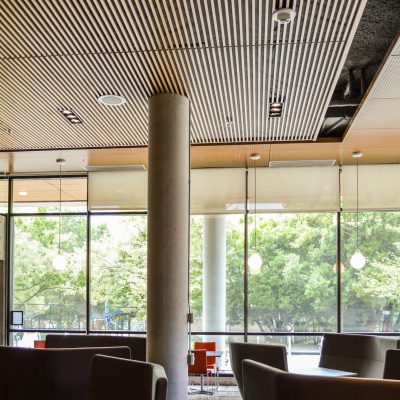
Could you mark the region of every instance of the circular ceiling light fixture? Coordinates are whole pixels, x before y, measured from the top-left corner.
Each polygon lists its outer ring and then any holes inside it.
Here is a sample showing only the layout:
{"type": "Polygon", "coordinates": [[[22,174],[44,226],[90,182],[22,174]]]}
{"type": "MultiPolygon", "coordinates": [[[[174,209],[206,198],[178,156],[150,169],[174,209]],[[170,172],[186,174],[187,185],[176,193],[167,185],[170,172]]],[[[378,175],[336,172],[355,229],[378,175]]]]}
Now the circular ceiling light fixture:
{"type": "Polygon", "coordinates": [[[126,103],[126,99],[122,96],[113,94],[108,94],[100,96],[96,99],[102,104],[108,106],[120,106],[126,103]]]}
{"type": "Polygon", "coordinates": [[[280,24],[288,24],[293,21],[296,15],[296,12],[291,8],[282,8],[275,10],[272,16],[274,21],[280,24]]]}

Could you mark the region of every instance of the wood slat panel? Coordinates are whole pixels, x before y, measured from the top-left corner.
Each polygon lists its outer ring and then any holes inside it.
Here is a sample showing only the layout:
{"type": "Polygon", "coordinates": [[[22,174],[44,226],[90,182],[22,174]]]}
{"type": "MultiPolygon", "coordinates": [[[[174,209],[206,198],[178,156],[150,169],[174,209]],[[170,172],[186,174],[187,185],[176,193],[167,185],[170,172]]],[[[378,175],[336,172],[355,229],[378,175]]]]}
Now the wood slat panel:
{"type": "MultiPolygon", "coordinates": [[[[231,0],[225,1],[203,0],[120,0],[116,1],[102,0],[2,0],[0,4],[0,114],[0,150],[147,146],[147,100],[156,93],[175,93],[188,96],[192,103],[191,138],[193,144],[253,143],[271,141],[303,141],[316,139],[331,95],[365,4],[367,0],[327,0],[293,1],[297,16],[289,26],[271,22],[276,0],[231,0]],[[105,93],[122,94],[128,103],[120,108],[107,108],[97,103],[96,98],[105,93]],[[56,114],[57,107],[71,107],[84,119],[84,125],[70,126],[56,114]],[[276,119],[268,119],[268,103],[272,101],[284,101],[283,117],[276,119]],[[12,135],[6,133],[7,127],[12,129],[12,135]]],[[[281,0],[280,5],[285,6],[288,0],[281,0]]]]}

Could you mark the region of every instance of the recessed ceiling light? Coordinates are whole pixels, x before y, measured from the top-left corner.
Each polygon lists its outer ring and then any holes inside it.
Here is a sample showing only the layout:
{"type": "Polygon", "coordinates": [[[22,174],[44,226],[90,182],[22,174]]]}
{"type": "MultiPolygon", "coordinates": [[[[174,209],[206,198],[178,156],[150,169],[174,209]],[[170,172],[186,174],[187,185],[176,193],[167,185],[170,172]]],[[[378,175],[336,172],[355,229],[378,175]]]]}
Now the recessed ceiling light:
{"type": "Polygon", "coordinates": [[[283,106],[283,102],[271,102],[269,105],[269,117],[272,118],[282,117],[283,106]]]}
{"type": "Polygon", "coordinates": [[[66,162],[66,160],[62,158],[57,158],[56,161],[57,164],[60,165],[64,165],[66,162]]]}
{"type": "Polygon", "coordinates": [[[28,194],[28,192],[26,191],[20,191],[17,193],[21,196],[27,196],[28,194]]]}
{"type": "Polygon", "coordinates": [[[226,126],[232,126],[234,124],[233,119],[231,116],[227,116],[225,122],[226,126]]]}
{"type": "Polygon", "coordinates": [[[126,103],[126,99],[122,96],[113,94],[106,94],[108,95],[103,95],[97,98],[98,101],[103,104],[109,106],[120,106],[126,103]]]}
{"type": "Polygon", "coordinates": [[[64,118],[66,120],[70,123],[73,124],[82,124],[83,122],[82,118],[73,110],[71,109],[59,108],[58,111],[64,118]]]}
{"type": "Polygon", "coordinates": [[[273,21],[274,21],[280,24],[287,24],[294,20],[296,13],[292,8],[282,8],[275,10],[273,14],[273,21]]]}
{"type": "Polygon", "coordinates": [[[361,151],[355,151],[352,153],[352,157],[355,158],[361,158],[363,156],[363,152],[361,151]]]}
{"type": "Polygon", "coordinates": [[[254,161],[260,160],[261,158],[260,154],[256,153],[253,153],[250,155],[250,159],[254,161]]]}

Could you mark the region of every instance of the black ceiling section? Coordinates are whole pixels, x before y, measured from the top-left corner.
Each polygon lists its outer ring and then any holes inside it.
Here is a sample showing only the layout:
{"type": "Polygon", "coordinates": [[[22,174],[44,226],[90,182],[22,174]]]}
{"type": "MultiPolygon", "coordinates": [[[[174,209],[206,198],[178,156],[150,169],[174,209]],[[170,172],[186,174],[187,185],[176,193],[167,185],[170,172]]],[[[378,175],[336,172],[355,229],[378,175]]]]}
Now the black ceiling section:
{"type": "Polygon", "coordinates": [[[352,44],[325,117],[324,123],[319,134],[319,138],[342,138],[363,96],[367,90],[392,43],[396,38],[400,29],[400,0],[369,0],[367,4],[353,40],[352,44]]]}

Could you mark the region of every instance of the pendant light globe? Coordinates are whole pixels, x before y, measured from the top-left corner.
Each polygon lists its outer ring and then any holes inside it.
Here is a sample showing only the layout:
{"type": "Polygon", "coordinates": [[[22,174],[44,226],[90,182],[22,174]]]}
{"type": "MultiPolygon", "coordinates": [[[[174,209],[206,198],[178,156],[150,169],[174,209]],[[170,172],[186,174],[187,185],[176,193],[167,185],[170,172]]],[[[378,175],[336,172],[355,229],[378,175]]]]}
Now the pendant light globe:
{"type": "Polygon", "coordinates": [[[358,270],[362,269],[365,265],[366,264],[366,260],[364,256],[360,251],[358,248],[351,258],[350,263],[353,268],[358,270]]]}
{"type": "Polygon", "coordinates": [[[256,275],[261,271],[262,263],[262,259],[258,252],[254,252],[249,258],[248,261],[249,273],[252,275],[256,275]]]}
{"type": "Polygon", "coordinates": [[[58,253],[53,259],[53,265],[54,269],[61,271],[66,269],[65,268],[67,267],[67,261],[62,253],[58,253]]]}

